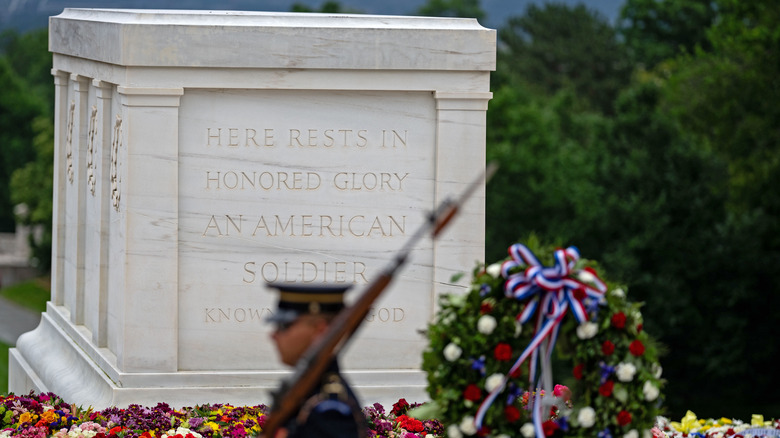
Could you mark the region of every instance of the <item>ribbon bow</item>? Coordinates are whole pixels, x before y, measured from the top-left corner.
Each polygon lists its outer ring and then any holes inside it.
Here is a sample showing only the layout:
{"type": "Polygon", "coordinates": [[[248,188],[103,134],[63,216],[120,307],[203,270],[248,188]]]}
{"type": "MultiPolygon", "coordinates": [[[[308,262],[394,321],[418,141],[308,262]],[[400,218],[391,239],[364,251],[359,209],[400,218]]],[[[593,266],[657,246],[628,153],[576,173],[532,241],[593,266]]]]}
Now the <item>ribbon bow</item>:
{"type": "MultiPolygon", "coordinates": [[[[487,410],[506,385],[509,377],[531,356],[529,383],[534,386],[536,379],[536,371],[539,352],[543,353],[541,368],[545,386],[551,386],[552,381],[550,360],[562,319],[570,307],[579,324],[588,320],[587,308],[583,302],[586,296],[598,301],[606,291],[606,285],[592,269],[587,268],[582,271],[575,271],[575,267],[580,255],[576,247],[556,250],[554,254],[555,264],[551,267],[545,267],[525,244],[513,244],[508,251],[511,259],[504,262],[501,267],[501,275],[507,279],[504,287],[506,296],[525,302],[524,308],[516,318],[521,325],[537,314],[536,331],[534,337],[506,375],[500,385],[490,392],[480,406],[474,420],[478,431],[481,427],[487,410]],[[586,284],[582,279],[573,277],[575,273],[593,285],[586,284]],[[521,272],[512,273],[517,267],[526,267],[521,272]]],[[[541,418],[542,404],[538,395],[533,407],[533,421],[537,437],[544,437],[541,418]]]]}

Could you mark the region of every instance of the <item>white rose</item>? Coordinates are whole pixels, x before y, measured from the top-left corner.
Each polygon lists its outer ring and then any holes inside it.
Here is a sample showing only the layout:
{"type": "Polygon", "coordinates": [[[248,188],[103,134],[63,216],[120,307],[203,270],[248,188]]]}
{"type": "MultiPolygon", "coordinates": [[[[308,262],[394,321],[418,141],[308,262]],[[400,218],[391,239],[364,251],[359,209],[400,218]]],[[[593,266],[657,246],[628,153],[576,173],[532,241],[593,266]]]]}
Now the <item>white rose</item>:
{"type": "Polygon", "coordinates": [[[621,288],[616,288],[618,289],[614,289],[611,291],[611,295],[618,298],[625,298],[626,294],[624,290],[621,288]]]}
{"type": "Polygon", "coordinates": [[[581,270],[576,273],[577,278],[582,282],[585,283],[593,283],[596,281],[596,277],[590,272],[585,270],[581,270]]]}
{"type": "Polygon", "coordinates": [[[477,328],[480,333],[487,335],[491,334],[496,327],[497,323],[496,319],[490,315],[484,315],[477,321],[477,328]]]}
{"type": "Polygon", "coordinates": [[[495,278],[498,278],[501,274],[501,268],[502,264],[500,263],[495,263],[493,264],[492,264],[486,268],[486,272],[490,275],[495,278]]]}
{"type": "Polygon", "coordinates": [[[497,435],[496,438],[512,438],[509,435],[505,434],[499,434],[501,435],[497,435]]]}
{"type": "Polygon", "coordinates": [[[658,388],[649,381],[646,381],[643,387],[644,398],[648,401],[654,401],[658,397],[660,392],[658,388]]]}
{"type": "Polygon", "coordinates": [[[661,377],[663,369],[662,368],[660,364],[656,363],[654,364],[653,364],[651,369],[652,369],[655,378],[658,379],[661,377]]]}
{"type": "Polygon", "coordinates": [[[462,420],[459,426],[460,430],[463,434],[470,435],[474,435],[477,431],[476,426],[474,423],[474,416],[465,416],[462,420]]]}
{"type": "Polygon", "coordinates": [[[456,360],[460,357],[462,353],[462,349],[457,345],[451,342],[444,348],[443,352],[445,359],[451,362],[456,360]]]}
{"type": "Polygon", "coordinates": [[[503,384],[504,375],[500,373],[496,373],[489,376],[486,380],[485,384],[485,388],[489,393],[503,384]]]}
{"type": "Polygon", "coordinates": [[[642,437],[645,438],[653,438],[652,431],[648,429],[644,429],[646,430],[643,430],[642,437]]]}
{"type": "Polygon", "coordinates": [[[639,434],[637,430],[635,429],[631,429],[628,433],[624,434],[623,438],[639,438],[639,434]]]}
{"type": "Polygon", "coordinates": [[[576,331],[578,338],[584,340],[593,338],[598,332],[598,327],[596,323],[592,322],[585,322],[577,326],[576,331]]]}
{"type": "Polygon", "coordinates": [[[520,321],[516,321],[515,324],[515,329],[514,336],[517,337],[522,333],[523,329],[522,324],[521,325],[520,321]]]}
{"type": "Polygon", "coordinates": [[[579,412],[577,417],[577,421],[581,427],[586,428],[592,427],[595,423],[596,414],[594,409],[590,407],[583,407],[579,412]]]}
{"type": "Polygon", "coordinates": [[[636,368],[633,364],[629,363],[619,363],[617,366],[615,371],[619,381],[624,382],[628,382],[632,381],[636,372],[636,368]]]}
{"type": "Polygon", "coordinates": [[[453,438],[462,438],[462,434],[459,429],[457,425],[449,425],[447,429],[447,436],[453,438]]]}
{"type": "Polygon", "coordinates": [[[532,423],[526,423],[521,427],[520,431],[524,438],[533,438],[535,435],[535,431],[534,427],[532,423]]]}

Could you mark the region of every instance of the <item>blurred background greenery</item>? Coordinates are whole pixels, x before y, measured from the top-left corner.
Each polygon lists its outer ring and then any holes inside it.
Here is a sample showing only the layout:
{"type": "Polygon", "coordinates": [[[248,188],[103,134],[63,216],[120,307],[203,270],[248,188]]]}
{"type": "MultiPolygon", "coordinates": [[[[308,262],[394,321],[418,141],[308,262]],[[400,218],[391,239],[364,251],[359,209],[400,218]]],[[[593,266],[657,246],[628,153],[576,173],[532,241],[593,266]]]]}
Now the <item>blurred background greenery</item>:
{"type": "MultiPolygon", "coordinates": [[[[578,246],[584,257],[598,260],[610,277],[628,283],[631,300],[644,302],[645,328],[666,345],[670,353],[661,360],[668,380],[664,402],[672,419],[682,417],[689,408],[700,417],[748,417],[752,413],[780,416],[778,397],[780,347],[771,338],[778,324],[780,248],[780,2],[773,0],[626,0],[615,24],[583,5],[571,6],[552,2],[529,6],[522,15],[509,17],[499,31],[497,70],[492,77],[493,98],[488,111],[487,156],[503,165],[487,190],[487,262],[506,257],[506,247],[534,232],[546,242],[578,246]]],[[[15,220],[47,226],[47,232],[32,244],[35,264],[44,272],[48,271],[50,254],[53,89],[45,29],[21,34],[6,31],[0,38],[0,80],[5,85],[0,102],[0,231],[12,231],[15,220]],[[15,219],[11,206],[26,203],[29,213],[15,219]]],[[[424,15],[483,17],[480,0],[430,0],[417,13],[424,15]]],[[[325,2],[320,12],[355,11],[345,3],[325,2]]],[[[0,374],[7,365],[6,348],[0,346],[0,374]]],[[[296,11],[313,11],[301,5],[296,11]]]]}

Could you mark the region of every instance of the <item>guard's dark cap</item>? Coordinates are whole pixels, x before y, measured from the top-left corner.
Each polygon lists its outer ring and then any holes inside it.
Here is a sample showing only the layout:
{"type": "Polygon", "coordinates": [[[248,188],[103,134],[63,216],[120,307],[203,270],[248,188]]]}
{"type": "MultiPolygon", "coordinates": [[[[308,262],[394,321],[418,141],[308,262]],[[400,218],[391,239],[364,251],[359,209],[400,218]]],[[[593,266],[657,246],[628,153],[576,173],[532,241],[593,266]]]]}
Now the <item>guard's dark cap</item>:
{"type": "Polygon", "coordinates": [[[302,285],[287,283],[267,283],[268,288],[279,290],[279,298],[277,311],[266,320],[270,322],[281,323],[292,322],[300,316],[306,314],[336,314],[344,308],[344,293],[352,286],[348,285],[332,286],[320,286],[302,285]]]}

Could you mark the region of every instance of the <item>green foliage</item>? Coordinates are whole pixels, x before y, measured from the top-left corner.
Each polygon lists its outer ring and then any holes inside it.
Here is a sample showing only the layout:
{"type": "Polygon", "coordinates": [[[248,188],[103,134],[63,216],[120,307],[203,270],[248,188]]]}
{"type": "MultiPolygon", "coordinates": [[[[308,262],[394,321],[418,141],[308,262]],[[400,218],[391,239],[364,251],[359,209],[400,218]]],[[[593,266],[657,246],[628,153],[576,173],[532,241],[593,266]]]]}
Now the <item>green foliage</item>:
{"type": "Polygon", "coordinates": [[[54,90],[53,81],[51,76],[52,58],[48,50],[48,29],[42,29],[21,34],[11,31],[6,31],[0,34],[0,52],[5,55],[16,74],[27,84],[27,92],[34,94],[39,97],[49,111],[53,110],[54,98],[54,90]]]}
{"type": "Polygon", "coordinates": [[[557,3],[546,3],[541,7],[531,4],[524,15],[509,18],[507,25],[499,30],[498,72],[495,76],[499,84],[504,82],[507,77],[518,76],[544,92],[550,94],[570,87],[583,102],[604,113],[611,113],[614,100],[621,88],[628,84],[631,71],[625,50],[619,43],[616,32],[603,17],[581,5],[573,7],[557,3]]]}
{"type": "MultiPolygon", "coordinates": [[[[780,110],[775,103],[780,97],[778,54],[780,50],[780,4],[767,0],[744,2],[724,0],[718,2],[720,17],[707,33],[712,48],[674,59],[659,76],[665,80],[661,109],[673,117],[684,131],[698,140],[697,146],[728,166],[728,173],[722,177],[726,199],[727,214],[713,234],[717,239],[709,249],[704,265],[695,266],[703,273],[699,281],[708,285],[691,284],[695,293],[691,298],[696,310],[691,312],[698,324],[689,319],[678,326],[692,334],[681,347],[695,347],[695,353],[687,361],[705,372],[711,381],[740,381],[740,388],[751,388],[750,398],[737,388],[710,389],[711,396],[728,394],[746,403],[773,400],[770,388],[778,386],[770,365],[780,360],[780,349],[775,344],[762,341],[761,333],[770,333],[780,322],[775,314],[766,310],[778,305],[778,287],[774,279],[780,268],[780,200],[777,189],[780,182],[780,110]],[[711,323],[710,315],[718,315],[716,324],[711,323]]],[[[705,377],[691,383],[707,383],[705,377]]]]}
{"type": "Polygon", "coordinates": [[[479,0],[428,0],[425,4],[418,9],[417,14],[424,16],[454,17],[471,18],[475,18],[479,20],[485,19],[485,12],[481,8],[479,0]]]}
{"type": "Polygon", "coordinates": [[[14,171],[11,180],[11,199],[14,204],[25,204],[27,208],[27,214],[17,219],[24,223],[31,225],[42,225],[43,231],[37,240],[34,235],[29,235],[34,267],[38,267],[42,272],[48,272],[51,263],[52,217],[53,168],[54,156],[53,121],[47,117],[39,117],[33,121],[33,129],[35,134],[33,138],[33,146],[35,153],[35,159],[27,163],[22,167],[14,171]]]}
{"type": "Polygon", "coordinates": [[[536,232],[551,239],[567,242],[579,234],[582,223],[590,223],[598,219],[601,190],[592,180],[598,163],[593,157],[603,147],[603,131],[607,126],[607,120],[596,114],[571,111],[579,105],[571,92],[561,92],[552,100],[534,96],[524,88],[505,86],[494,91],[494,96],[488,116],[488,160],[501,163],[501,169],[488,186],[486,229],[486,254],[493,259],[506,255],[507,242],[515,241],[528,232],[536,232]]]}
{"type": "Polygon", "coordinates": [[[44,312],[46,309],[46,304],[50,299],[49,281],[48,278],[38,278],[13,285],[0,290],[0,296],[21,306],[36,312],[44,312]]]}
{"type": "Polygon", "coordinates": [[[11,346],[0,341],[0,395],[8,394],[9,353],[9,349],[11,346]]]}
{"type": "Polygon", "coordinates": [[[305,12],[309,13],[313,12],[324,13],[360,13],[360,11],[354,10],[347,8],[343,7],[340,2],[336,1],[325,1],[319,9],[313,9],[309,7],[304,4],[298,3],[294,3],[291,8],[291,12],[305,12]]]}
{"type": "Polygon", "coordinates": [[[10,177],[13,171],[36,157],[31,142],[33,135],[33,120],[45,111],[44,106],[37,97],[29,92],[25,83],[18,77],[5,57],[0,57],[0,83],[4,84],[3,91],[0,95],[0,231],[9,232],[14,230],[15,224],[9,190],[10,177]]]}
{"type": "Polygon", "coordinates": [[[706,37],[707,30],[716,19],[718,10],[717,1],[709,0],[667,1],[661,0],[626,0],[622,8],[618,28],[633,62],[644,68],[651,69],[661,62],[674,57],[680,53],[690,53],[697,47],[709,48],[709,42],[706,37]]]}

